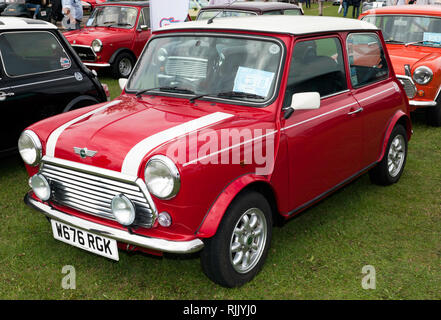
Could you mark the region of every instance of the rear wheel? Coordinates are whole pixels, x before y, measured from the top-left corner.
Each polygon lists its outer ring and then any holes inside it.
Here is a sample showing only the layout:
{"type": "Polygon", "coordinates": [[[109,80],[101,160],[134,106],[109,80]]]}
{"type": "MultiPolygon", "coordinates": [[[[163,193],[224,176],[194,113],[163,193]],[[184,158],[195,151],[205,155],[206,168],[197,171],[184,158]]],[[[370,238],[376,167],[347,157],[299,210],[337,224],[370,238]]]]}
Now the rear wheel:
{"type": "Polygon", "coordinates": [[[256,192],[247,192],[240,195],[232,202],[220,224],[217,232],[215,236],[205,241],[205,247],[201,254],[201,263],[203,271],[212,281],[226,287],[234,287],[241,286],[255,277],[262,267],[266,258],[270,246],[272,231],[272,219],[271,208],[266,199],[260,194],[256,192]]]}
{"type": "Polygon", "coordinates": [[[400,178],[404,169],[407,157],[407,143],[408,141],[406,129],[398,123],[393,130],[390,136],[386,150],[382,160],[372,169],[368,172],[372,182],[381,185],[390,185],[397,182],[400,178]]]}

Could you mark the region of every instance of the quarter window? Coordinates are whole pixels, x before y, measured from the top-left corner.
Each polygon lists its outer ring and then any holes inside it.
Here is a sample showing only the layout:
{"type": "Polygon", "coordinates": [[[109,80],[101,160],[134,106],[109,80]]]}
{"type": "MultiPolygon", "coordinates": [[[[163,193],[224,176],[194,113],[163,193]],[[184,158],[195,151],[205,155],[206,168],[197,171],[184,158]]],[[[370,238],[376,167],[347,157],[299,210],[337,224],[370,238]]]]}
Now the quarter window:
{"type": "Polygon", "coordinates": [[[383,48],[377,34],[352,34],[347,37],[347,46],[351,77],[351,82],[354,87],[359,87],[384,79],[388,77],[388,67],[383,48]]]}
{"type": "Polygon", "coordinates": [[[4,33],[0,35],[0,51],[4,65],[5,70],[7,75],[12,77],[49,72],[58,70],[69,69],[71,65],[71,60],[60,44],[55,36],[49,32],[13,32],[9,33],[4,33]]]}
{"type": "Polygon", "coordinates": [[[347,84],[341,42],[335,37],[297,42],[294,47],[288,81],[285,99],[285,105],[290,105],[293,93],[308,92],[318,92],[322,97],[340,92],[347,89],[347,84]]]}

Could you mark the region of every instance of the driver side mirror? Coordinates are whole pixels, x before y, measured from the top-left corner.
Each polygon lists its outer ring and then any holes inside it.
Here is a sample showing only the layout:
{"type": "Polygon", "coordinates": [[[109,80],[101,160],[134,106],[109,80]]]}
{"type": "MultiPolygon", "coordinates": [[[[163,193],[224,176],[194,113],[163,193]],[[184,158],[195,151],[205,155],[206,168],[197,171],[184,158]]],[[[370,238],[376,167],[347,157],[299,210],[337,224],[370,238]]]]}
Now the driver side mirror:
{"type": "Polygon", "coordinates": [[[293,94],[291,106],[284,109],[285,113],[284,114],[284,118],[287,119],[290,117],[295,110],[314,110],[320,108],[320,94],[317,92],[304,92],[293,94]]]}
{"type": "Polygon", "coordinates": [[[139,32],[143,31],[147,31],[148,30],[148,26],[146,25],[140,25],[137,31],[141,31],[139,32]]]}
{"type": "Polygon", "coordinates": [[[123,90],[124,90],[125,87],[128,81],[128,79],[124,78],[120,78],[118,81],[120,89],[123,90]]]}

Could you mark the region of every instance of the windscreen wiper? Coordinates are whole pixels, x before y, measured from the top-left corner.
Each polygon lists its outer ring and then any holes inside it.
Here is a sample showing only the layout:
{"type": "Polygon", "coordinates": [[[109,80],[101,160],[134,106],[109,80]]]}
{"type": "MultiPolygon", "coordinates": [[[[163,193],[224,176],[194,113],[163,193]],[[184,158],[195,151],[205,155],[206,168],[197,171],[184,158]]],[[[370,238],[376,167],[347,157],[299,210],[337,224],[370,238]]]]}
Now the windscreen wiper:
{"type": "Polygon", "coordinates": [[[266,97],[255,94],[250,93],[233,91],[228,91],[230,92],[222,92],[217,94],[218,97],[237,98],[260,99],[265,99],[266,97]]]}
{"type": "Polygon", "coordinates": [[[189,100],[192,104],[195,100],[208,96],[213,96],[231,98],[241,98],[260,99],[265,99],[265,97],[259,95],[242,92],[230,91],[228,92],[223,92],[212,94],[203,94],[197,95],[189,99],[189,100]]]}
{"type": "Polygon", "coordinates": [[[421,40],[420,41],[410,42],[405,44],[406,47],[410,45],[419,44],[431,44],[440,46],[441,44],[441,43],[433,41],[429,41],[421,40]]]}
{"type": "Polygon", "coordinates": [[[402,41],[390,39],[389,40],[385,40],[386,43],[399,44],[404,44],[404,42],[402,41]]]}
{"type": "Polygon", "coordinates": [[[155,90],[173,92],[175,92],[187,94],[194,94],[194,91],[193,91],[189,89],[176,87],[177,86],[162,86],[164,87],[159,87],[146,89],[140,90],[135,93],[136,97],[140,97],[142,94],[155,90]]]}

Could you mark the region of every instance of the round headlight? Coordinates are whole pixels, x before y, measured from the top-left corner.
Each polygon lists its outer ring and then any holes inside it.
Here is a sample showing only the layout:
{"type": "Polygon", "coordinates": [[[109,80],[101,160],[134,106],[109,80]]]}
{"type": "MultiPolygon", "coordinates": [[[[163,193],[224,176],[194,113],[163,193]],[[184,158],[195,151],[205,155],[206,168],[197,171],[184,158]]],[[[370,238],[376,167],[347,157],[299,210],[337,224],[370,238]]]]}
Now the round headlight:
{"type": "Polygon", "coordinates": [[[20,136],[18,142],[18,149],[21,156],[24,162],[29,165],[34,166],[38,165],[42,157],[42,146],[40,141],[37,135],[33,132],[29,130],[25,130],[20,136]]]}
{"type": "Polygon", "coordinates": [[[94,41],[93,39],[91,46],[94,52],[100,52],[102,48],[103,45],[101,41],[102,40],[96,39],[94,41]]]}
{"type": "Polygon", "coordinates": [[[433,76],[433,74],[432,70],[428,67],[424,66],[417,67],[413,74],[413,80],[417,83],[421,85],[424,85],[428,83],[432,80],[433,76]]]}
{"type": "Polygon", "coordinates": [[[32,176],[29,183],[34,193],[37,197],[43,201],[48,201],[51,195],[51,190],[50,186],[48,182],[44,176],[40,174],[35,174],[37,175],[32,176]]]}
{"type": "Polygon", "coordinates": [[[155,196],[160,199],[170,199],[174,197],[178,192],[180,188],[180,175],[178,170],[173,161],[168,158],[164,156],[159,155],[151,158],[148,162],[145,169],[145,178],[148,190],[155,196]]]}
{"type": "Polygon", "coordinates": [[[112,212],[117,220],[121,225],[128,226],[134,223],[135,217],[135,208],[131,200],[121,194],[116,196],[112,199],[111,206],[112,212]]]}

